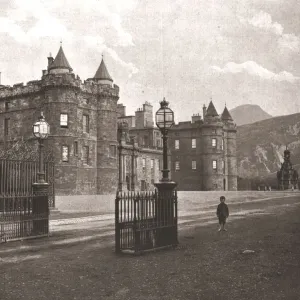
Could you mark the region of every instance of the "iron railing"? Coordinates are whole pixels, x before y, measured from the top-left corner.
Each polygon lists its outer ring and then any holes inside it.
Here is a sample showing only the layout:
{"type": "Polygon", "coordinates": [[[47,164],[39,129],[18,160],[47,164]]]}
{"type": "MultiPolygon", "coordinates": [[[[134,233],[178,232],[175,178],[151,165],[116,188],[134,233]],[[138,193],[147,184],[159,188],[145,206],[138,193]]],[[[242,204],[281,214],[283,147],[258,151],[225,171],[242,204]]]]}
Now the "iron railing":
{"type": "MultiPolygon", "coordinates": [[[[9,159],[0,159],[0,196],[23,195],[27,195],[32,193],[32,184],[37,181],[38,165],[38,161],[32,161],[9,159]]],[[[54,176],[54,162],[45,162],[44,165],[45,175],[45,179],[49,184],[48,195],[49,207],[55,207],[55,199],[54,176]]]]}
{"type": "Polygon", "coordinates": [[[147,192],[118,192],[116,197],[115,206],[115,241],[116,253],[127,252],[140,253],[144,251],[173,246],[178,244],[178,236],[177,195],[176,191],[157,192],[156,190],[147,192]]]}
{"type": "Polygon", "coordinates": [[[26,195],[10,196],[0,196],[0,243],[13,240],[31,238],[39,236],[47,236],[49,233],[49,208],[45,201],[41,201],[41,197],[31,194],[26,195]]]}
{"type": "MultiPolygon", "coordinates": [[[[4,159],[0,159],[0,243],[5,241],[29,238],[48,235],[49,231],[49,209],[48,194],[52,195],[51,202],[54,206],[54,185],[50,184],[43,193],[37,189],[34,190],[33,185],[37,180],[38,163],[34,161],[27,161],[4,159]]],[[[54,171],[53,163],[45,162],[46,179],[53,177],[54,171]]]]}

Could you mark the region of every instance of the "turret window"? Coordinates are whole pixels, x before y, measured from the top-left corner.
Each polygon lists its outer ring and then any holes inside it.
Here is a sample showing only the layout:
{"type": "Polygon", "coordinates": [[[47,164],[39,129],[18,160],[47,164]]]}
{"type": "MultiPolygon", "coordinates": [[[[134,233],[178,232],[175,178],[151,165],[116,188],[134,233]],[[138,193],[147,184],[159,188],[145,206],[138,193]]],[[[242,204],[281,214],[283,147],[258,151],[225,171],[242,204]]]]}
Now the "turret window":
{"type": "Polygon", "coordinates": [[[10,134],[10,118],[6,118],[4,121],[4,135],[7,136],[10,134]]]}
{"type": "Polygon", "coordinates": [[[213,170],[217,170],[217,161],[215,160],[213,160],[212,163],[213,170]]]}
{"type": "Polygon", "coordinates": [[[83,115],[83,132],[88,133],[89,131],[89,116],[87,115],[83,115]]]}
{"type": "Polygon", "coordinates": [[[196,139],[192,139],[192,148],[195,149],[196,147],[196,139]]]}
{"type": "Polygon", "coordinates": [[[217,142],[216,138],[212,138],[212,147],[215,148],[216,148],[217,144],[217,142]]]}
{"type": "Polygon", "coordinates": [[[6,112],[10,110],[10,101],[5,101],[5,110],[6,112]]]}
{"type": "Polygon", "coordinates": [[[195,170],[196,170],[196,161],[192,161],[192,169],[195,170]]]}
{"type": "Polygon", "coordinates": [[[179,149],[179,140],[175,140],[175,149],[179,149]]]}
{"type": "Polygon", "coordinates": [[[63,128],[67,128],[68,126],[68,114],[64,113],[61,113],[60,116],[60,127],[63,128]]]}
{"type": "Polygon", "coordinates": [[[146,160],[144,157],[142,160],[142,167],[144,171],[146,168],[146,160]]]}
{"type": "Polygon", "coordinates": [[[77,156],[78,154],[78,141],[75,141],[74,144],[74,156],[77,156]]]}
{"type": "Polygon", "coordinates": [[[62,161],[64,162],[68,162],[69,160],[69,147],[64,145],[63,147],[62,145],[62,161]]]}
{"type": "Polygon", "coordinates": [[[83,162],[84,164],[88,164],[89,162],[89,147],[87,146],[83,146],[83,162]]]}

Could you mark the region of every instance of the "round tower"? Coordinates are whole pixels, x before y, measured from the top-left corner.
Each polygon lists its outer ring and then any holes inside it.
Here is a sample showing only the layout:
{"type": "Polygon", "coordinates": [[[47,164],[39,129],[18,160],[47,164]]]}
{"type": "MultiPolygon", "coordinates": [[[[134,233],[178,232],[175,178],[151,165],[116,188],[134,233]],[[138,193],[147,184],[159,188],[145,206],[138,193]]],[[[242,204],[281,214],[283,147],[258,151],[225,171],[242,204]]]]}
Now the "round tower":
{"type": "Polygon", "coordinates": [[[94,78],[87,80],[93,82],[97,87],[97,193],[107,194],[109,193],[113,193],[117,190],[118,176],[118,152],[117,127],[118,111],[117,102],[119,98],[119,87],[113,83],[113,79],[109,74],[103,59],[102,60],[94,78]]]}
{"type": "Polygon", "coordinates": [[[223,173],[223,159],[224,153],[222,149],[222,142],[223,124],[211,100],[205,114],[204,121],[203,125],[201,126],[202,130],[202,152],[202,190],[224,190],[223,183],[224,176],[223,173]]]}
{"type": "Polygon", "coordinates": [[[225,176],[224,180],[225,188],[226,190],[235,191],[237,190],[237,155],[236,142],[237,130],[236,125],[233,120],[226,106],[225,106],[224,110],[221,116],[221,120],[223,121],[224,127],[223,126],[224,132],[223,136],[224,152],[224,165],[225,169],[224,172],[225,176]]]}

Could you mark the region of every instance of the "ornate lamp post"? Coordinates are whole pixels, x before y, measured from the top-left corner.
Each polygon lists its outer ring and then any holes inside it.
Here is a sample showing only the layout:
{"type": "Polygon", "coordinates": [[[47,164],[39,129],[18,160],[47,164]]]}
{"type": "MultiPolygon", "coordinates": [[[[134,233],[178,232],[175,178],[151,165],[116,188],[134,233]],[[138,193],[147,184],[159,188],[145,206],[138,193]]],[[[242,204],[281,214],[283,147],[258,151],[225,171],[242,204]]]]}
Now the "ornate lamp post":
{"type": "Polygon", "coordinates": [[[168,137],[168,132],[174,123],[174,113],[168,106],[169,103],[164,98],[162,102],[160,102],[161,107],[156,113],[156,124],[162,133],[163,143],[163,163],[162,178],[159,183],[154,184],[158,191],[156,207],[156,220],[158,227],[162,226],[163,227],[156,230],[156,242],[158,246],[176,245],[178,244],[177,215],[177,194],[174,190],[177,184],[169,179],[168,159],[168,147],[167,143],[168,137]]]}
{"type": "Polygon", "coordinates": [[[163,164],[162,177],[161,182],[170,182],[169,176],[168,161],[168,147],[167,143],[168,137],[168,132],[174,123],[174,113],[168,106],[169,103],[164,98],[162,102],[160,102],[161,107],[159,109],[156,113],[156,124],[157,126],[160,130],[162,134],[163,140],[163,164]]]}
{"type": "Polygon", "coordinates": [[[44,163],[43,150],[44,144],[44,140],[47,139],[50,132],[50,127],[48,123],[46,122],[42,111],[38,121],[33,125],[33,135],[38,139],[39,143],[39,166],[38,179],[37,183],[40,184],[47,184],[45,180],[44,163]]]}

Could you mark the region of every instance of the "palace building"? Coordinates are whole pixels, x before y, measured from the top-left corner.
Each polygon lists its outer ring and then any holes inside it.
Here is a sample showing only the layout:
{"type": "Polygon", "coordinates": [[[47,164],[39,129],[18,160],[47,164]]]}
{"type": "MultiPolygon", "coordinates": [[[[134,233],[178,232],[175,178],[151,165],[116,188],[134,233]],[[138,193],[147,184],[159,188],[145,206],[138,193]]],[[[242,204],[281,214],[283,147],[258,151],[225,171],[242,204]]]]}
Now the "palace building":
{"type": "MultiPolygon", "coordinates": [[[[41,79],[27,82],[27,84],[17,83],[12,86],[0,85],[0,125],[0,150],[9,149],[17,140],[22,140],[29,144],[38,144],[32,133],[32,127],[42,112],[50,126],[50,135],[45,142],[45,148],[52,151],[55,165],[53,181],[56,195],[91,194],[89,195],[115,193],[118,189],[124,191],[154,189],[154,183],[161,179],[162,158],[162,142],[160,130],[154,125],[153,106],[147,102],[136,111],[134,116],[126,116],[125,106],[119,103],[119,88],[114,82],[108,71],[103,58],[94,76],[83,81],[74,74],[61,45],[56,57],[49,56],[46,69],[42,71],[41,79]]],[[[172,127],[169,134],[169,162],[171,178],[178,183],[178,190],[237,190],[236,139],[236,127],[226,107],[219,117],[212,102],[203,111],[203,121],[199,115],[192,116],[192,122],[180,122],[172,127]]]]}
{"type": "Polygon", "coordinates": [[[212,190],[237,190],[237,170],[236,147],[236,135],[237,131],[236,126],[226,106],[225,107],[223,113],[219,116],[211,100],[207,109],[203,105],[203,120],[199,114],[192,115],[192,120],[188,122],[180,122],[172,127],[169,136],[169,147],[171,154],[171,168],[172,180],[178,183],[178,190],[201,190],[205,191],[212,190]]]}

